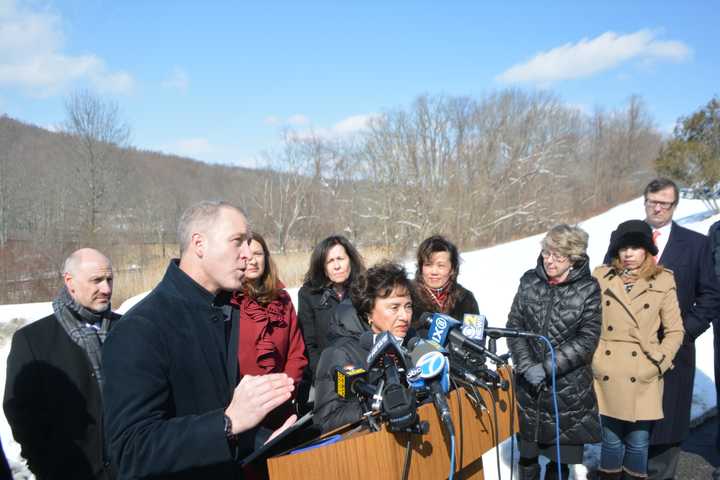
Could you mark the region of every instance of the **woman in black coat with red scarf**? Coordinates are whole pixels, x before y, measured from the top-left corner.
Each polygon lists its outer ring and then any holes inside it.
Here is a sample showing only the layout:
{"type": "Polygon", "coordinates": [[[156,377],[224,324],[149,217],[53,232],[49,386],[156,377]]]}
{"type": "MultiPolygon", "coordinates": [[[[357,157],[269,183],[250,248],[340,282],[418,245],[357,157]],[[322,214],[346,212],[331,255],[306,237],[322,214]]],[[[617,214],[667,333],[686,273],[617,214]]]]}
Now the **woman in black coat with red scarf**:
{"type": "Polygon", "coordinates": [[[419,337],[426,337],[428,330],[428,326],[416,324],[422,313],[444,313],[462,322],[465,314],[479,314],[478,304],[473,294],[457,282],[460,264],[460,258],[457,246],[439,234],[426,239],[419,245],[417,253],[417,264],[415,276],[415,289],[417,297],[415,301],[413,313],[414,327],[419,337]]]}

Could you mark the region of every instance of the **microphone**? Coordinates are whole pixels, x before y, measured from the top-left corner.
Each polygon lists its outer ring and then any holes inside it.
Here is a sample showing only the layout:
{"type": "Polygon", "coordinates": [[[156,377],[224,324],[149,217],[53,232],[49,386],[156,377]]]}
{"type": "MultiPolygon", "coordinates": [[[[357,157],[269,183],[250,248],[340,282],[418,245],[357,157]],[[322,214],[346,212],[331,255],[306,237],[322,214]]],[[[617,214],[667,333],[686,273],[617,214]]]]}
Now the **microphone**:
{"type": "Polygon", "coordinates": [[[368,375],[366,370],[362,368],[357,368],[353,366],[347,367],[336,367],[334,372],[335,386],[335,390],[338,396],[344,399],[348,399],[352,396],[357,397],[372,397],[375,392],[372,386],[368,384],[367,379],[368,375]]]}
{"type": "Polygon", "coordinates": [[[442,346],[447,346],[450,340],[451,347],[463,348],[467,348],[480,355],[484,355],[498,364],[503,364],[507,363],[503,358],[491,352],[481,345],[469,339],[459,331],[462,324],[458,321],[447,315],[439,313],[426,313],[421,314],[419,321],[429,326],[428,336],[428,340],[432,340],[442,346]]]}
{"type": "Polygon", "coordinates": [[[367,370],[381,372],[382,376],[377,383],[373,396],[374,401],[372,406],[372,410],[385,412],[391,431],[404,431],[411,430],[418,422],[415,397],[402,383],[401,372],[405,372],[405,357],[402,348],[390,333],[386,331],[376,336],[373,344],[372,342],[373,332],[366,332],[361,335],[360,342],[361,346],[366,349],[372,346],[366,360],[368,366],[367,370]]]}
{"type": "Polygon", "coordinates": [[[486,327],[484,332],[486,336],[494,339],[501,338],[515,338],[519,337],[528,338],[539,338],[540,335],[533,333],[512,329],[504,328],[486,327]]]}
{"type": "Polygon", "coordinates": [[[430,393],[441,420],[445,426],[449,434],[454,436],[454,427],[452,423],[452,418],[446,395],[449,389],[449,361],[445,355],[446,351],[433,342],[425,341],[421,339],[413,339],[408,346],[410,358],[416,368],[420,368],[420,375],[430,391],[430,393]]]}
{"type": "Polygon", "coordinates": [[[382,361],[386,355],[394,358],[395,363],[400,363],[403,370],[406,367],[405,362],[405,356],[402,348],[399,342],[395,340],[391,333],[387,331],[377,334],[373,343],[373,333],[368,331],[363,333],[360,338],[360,346],[370,351],[366,359],[368,366],[371,367],[382,361]]]}
{"type": "Polygon", "coordinates": [[[478,314],[463,314],[462,333],[468,338],[474,341],[482,342],[484,338],[484,333],[487,323],[486,315],[478,314]]]}
{"type": "MultiPolygon", "coordinates": [[[[475,358],[472,358],[467,351],[455,345],[450,345],[450,354],[456,354],[450,362],[450,372],[453,376],[469,383],[481,386],[486,386],[481,377],[486,381],[503,389],[507,390],[509,384],[495,371],[485,367],[483,363],[478,364],[475,358]],[[472,369],[466,366],[471,365],[472,369]]],[[[431,345],[435,348],[444,353],[448,352],[443,348],[431,341],[424,341],[423,345],[431,345]]],[[[408,347],[414,346],[412,339],[408,345],[408,347]]]]}

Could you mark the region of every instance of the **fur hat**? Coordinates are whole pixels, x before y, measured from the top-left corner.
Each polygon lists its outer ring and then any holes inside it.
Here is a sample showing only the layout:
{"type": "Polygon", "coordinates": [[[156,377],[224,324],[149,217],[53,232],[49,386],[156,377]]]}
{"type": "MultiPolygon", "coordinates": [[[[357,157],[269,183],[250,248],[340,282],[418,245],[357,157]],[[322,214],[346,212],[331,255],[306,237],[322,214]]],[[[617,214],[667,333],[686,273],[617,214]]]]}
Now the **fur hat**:
{"type": "Polygon", "coordinates": [[[657,246],[653,243],[652,231],[651,227],[645,222],[641,220],[630,220],[620,224],[617,228],[611,235],[609,252],[613,258],[617,258],[620,249],[629,246],[645,248],[651,255],[655,256],[658,252],[657,246]]]}

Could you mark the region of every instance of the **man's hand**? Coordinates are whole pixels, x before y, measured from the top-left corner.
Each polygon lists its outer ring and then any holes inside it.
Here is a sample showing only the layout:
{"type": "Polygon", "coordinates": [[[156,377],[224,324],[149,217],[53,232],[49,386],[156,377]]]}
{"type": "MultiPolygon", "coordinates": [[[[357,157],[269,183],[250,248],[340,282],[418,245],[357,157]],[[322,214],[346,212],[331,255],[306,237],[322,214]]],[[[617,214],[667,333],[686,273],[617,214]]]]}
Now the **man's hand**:
{"type": "Polygon", "coordinates": [[[289,399],[294,388],[293,380],[284,373],[257,376],[245,375],[236,387],[230,404],[224,412],[230,418],[232,425],[232,433],[236,434],[250,429],[258,425],[268,413],[289,399]]]}
{"type": "Polygon", "coordinates": [[[283,425],[273,432],[265,443],[269,442],[294,424],[298,420],[297,415],[293,414],[283,423],[283,425]]]}

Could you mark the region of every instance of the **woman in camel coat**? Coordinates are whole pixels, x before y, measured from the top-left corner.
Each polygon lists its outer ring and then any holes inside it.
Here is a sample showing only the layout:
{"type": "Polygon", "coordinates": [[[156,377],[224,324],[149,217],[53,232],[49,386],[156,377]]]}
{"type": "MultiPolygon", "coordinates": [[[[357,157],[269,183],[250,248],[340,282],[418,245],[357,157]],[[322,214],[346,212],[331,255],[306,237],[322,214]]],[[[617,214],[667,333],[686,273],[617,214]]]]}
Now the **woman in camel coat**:
{"type": "Polygon", "coordinates": [[[612,263],[596,268],[593,274],[600,284],[603,310],[601,338],[592,363],[595,387],[603,428],[603,440],[599,473],[599,478],[621,478],[624,470],[626,478],[645,478],[647,474],[647,453],[652,420],[662,419],[663,375],[672,365],[674,357],[682,342],[684,332],[676,292],[676,286],[672,272],[655,263],[653,256],[657,254],[650,227],[644,221],[632,220],[620,224],[611,238],[612,263]]]}

